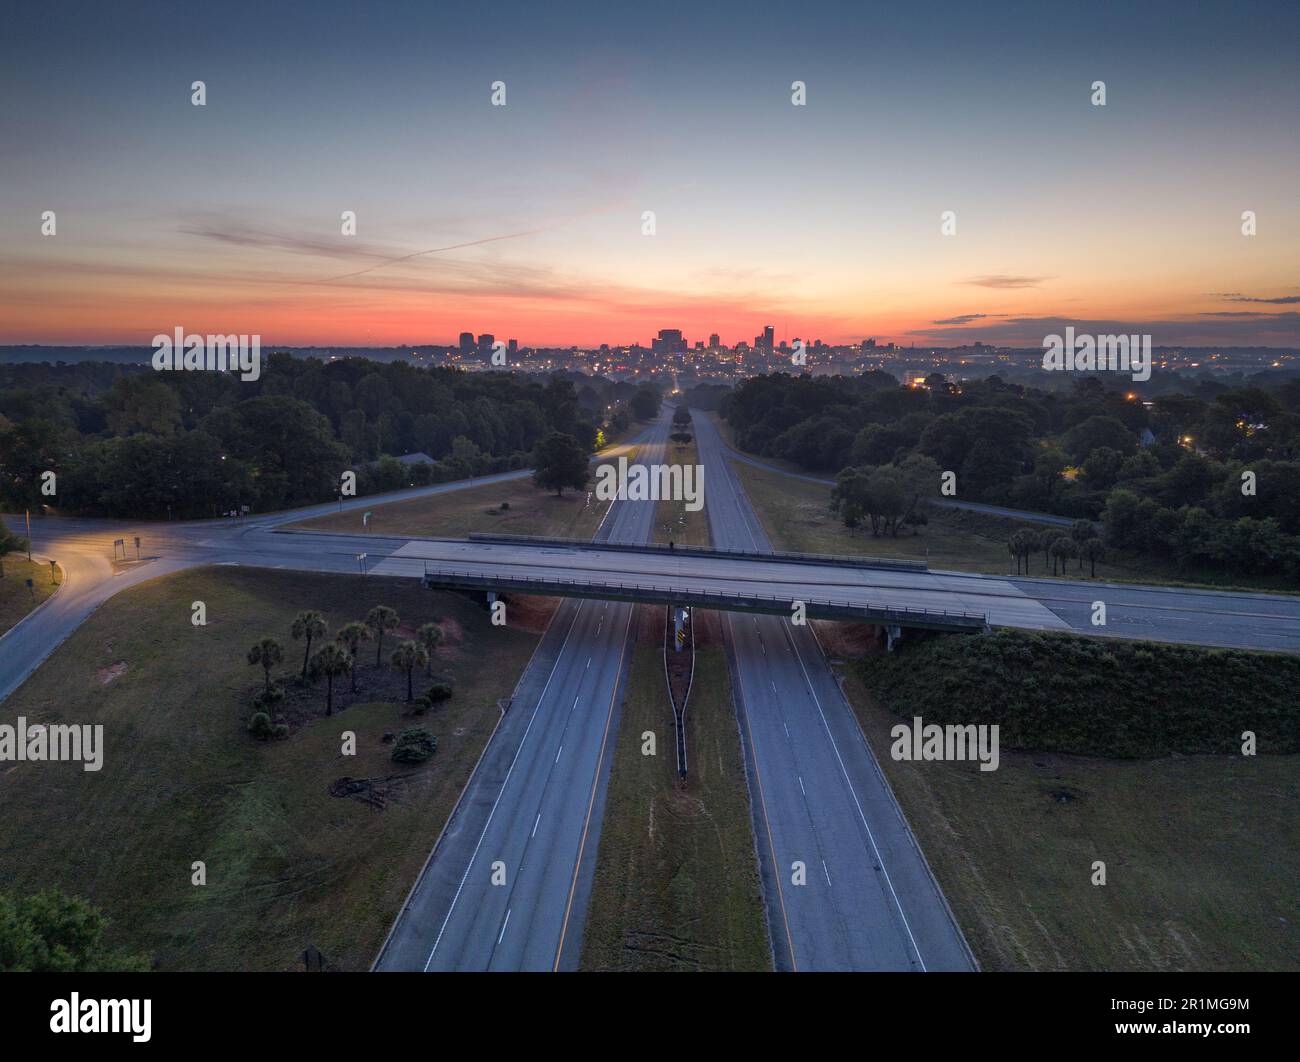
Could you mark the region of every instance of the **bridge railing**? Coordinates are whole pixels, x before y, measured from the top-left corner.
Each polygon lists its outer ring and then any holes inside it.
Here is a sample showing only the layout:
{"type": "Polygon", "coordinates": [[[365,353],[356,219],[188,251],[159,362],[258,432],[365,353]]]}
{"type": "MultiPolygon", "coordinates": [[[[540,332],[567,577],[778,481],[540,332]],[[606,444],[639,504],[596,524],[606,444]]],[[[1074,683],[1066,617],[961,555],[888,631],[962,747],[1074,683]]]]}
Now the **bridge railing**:
{"type": "Polygon", "coordinates": [[[808,615],[946,629],[978,630],[987,626],[987,614],[965,611],[903,607],[830,598],[798,598],[755,593],[744,593],[712,589],[691,589],[655,583],[588,580],[518,574],[490,575],[450,568],[430,568],[426,565],[423,580],[425,587],[442,586],[503,591],[510,590],[541,592],[549,590],[561,595],[687,604],[728,610],[728,604],[744,610],[788,614],[796,601],[802,601],[808,615]]]}
{"type": "Polygon", "coordinates": [[[470,541],[527,546],[554,546],[592,551],[616,551],[704,557],[720,557],[830,566],[877,568],[910,571],[928,571],[928,565],[925,561],[885,558],[793,552],[772,552],[686,545],[669,545],[661,543],[638,544],[552,537],[473,532],[468,535],[470,541]]]}

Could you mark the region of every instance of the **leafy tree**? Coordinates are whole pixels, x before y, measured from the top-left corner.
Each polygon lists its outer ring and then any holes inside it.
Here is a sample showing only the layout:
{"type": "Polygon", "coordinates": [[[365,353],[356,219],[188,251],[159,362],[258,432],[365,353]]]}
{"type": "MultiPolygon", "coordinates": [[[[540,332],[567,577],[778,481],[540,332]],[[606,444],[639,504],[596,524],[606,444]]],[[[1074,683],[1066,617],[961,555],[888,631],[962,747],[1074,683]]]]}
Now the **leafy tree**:
{"type": "Polygon", "coordinates": [[[26,539],[14,534],[0,522],[0,578],[4,578],[4,557],[10,553],[23,552],[27,546],[26,539]]]}
{"type": "Polygon", "coordinates": [[[327,682],[327,716],[332,715],[332,692],[334,678],[352,669],[354,662],[350,654],[336,643],[328,642],[312,658],[311,665],[314,674],[325,675],[327,682]]]}
{"type": "Polygon", "coordinates": [[[305,638],[305,647],[302,670],[303,681],[307,678],[308,662],[313,640],[319,637],[324,637],[327,632],[327,625],[323,615],[317,610],[305,610],[298,613],[292,622],[291,633],[294,640],[305,638]]]}
{"type": "Polygon", "coordinates": [[[1096,530],[1092,522],[1087,520],[1077,520],[1071,526],[1069,530],[1069,535],[1077,544],[1095,536],[1096,530]]]}
{"type": "Polygon", "coordinates": [[[393,667],[406,672],[407,684],[407,703],[413,700],[412,676],[415,668],[427,664],[429,660],[429,654],[420,644],[411,640],[405,640],[398,645],[391,655],[390,660],[393,667]]]}
{"type": "Polygon", "coordinates": [[[377,643],[376,662],[375,667],[379,668],[382,657],[382,643],[385,632],[396,628],[399,624],[399,617],[395,610],[386,606],[374,606],[367,614],[365,621],[366,626],[370,629],[377,643]]]}
{"type": "Polygon", "coordinates": [[[271,669],[283,659],[282,647],[279,642],[271,638],[265,638],[248,649],[247,660],[250,665],[260,664],[264,670],[264,689],[268,695],[271,690],[271,669]]]}
{"type": "Polygon", "coordinates": [[[557,496],[561,496],[565,486],[577,490],[585,489],[589,476],[589,463],[587,454],[573,436],[552,430],[537,446],[534,457],[534,486],[544,490],[554,490],[557,496]]]}
{"type": "Polygon", "coordinates": [[[661,394],[655,386],[647,384],[638,387],[633,393],[630,400],[630,408],[633,416],[642,421],[651,420],[658,415],[661,404],[661,394]]]}
{"type": "MultiPolygon", "coordinates": [[[[346,646],[349,654],[356,660],[360,643],[372,637],[371,629],[366,623],[358,621],[351,621],[343,626],[336,632],[335,639],[341,644],[346,646]]],[[[350,670],[351,692],[356,693],[355,667],[350,670]]]]}
{"type": "Polygon", "coordinates": [[[82,900],[50,888],[23,898],[10,893],[0,893],[0,972],[37,972],[70,973],[149,970],[150,964],[146,958],[110,947],[103,939],[109,922],[102,913],[82,900]]]}
{"type": "Polygon", "coordinates": [[[431,675],[432,661],[434,652],[444,639],[444,633],[441,627],[434,623],[426,623],[420,627],[417,633],[417,640],[424,649],[427,657],[427,664],[426,675],[431,675]]]}

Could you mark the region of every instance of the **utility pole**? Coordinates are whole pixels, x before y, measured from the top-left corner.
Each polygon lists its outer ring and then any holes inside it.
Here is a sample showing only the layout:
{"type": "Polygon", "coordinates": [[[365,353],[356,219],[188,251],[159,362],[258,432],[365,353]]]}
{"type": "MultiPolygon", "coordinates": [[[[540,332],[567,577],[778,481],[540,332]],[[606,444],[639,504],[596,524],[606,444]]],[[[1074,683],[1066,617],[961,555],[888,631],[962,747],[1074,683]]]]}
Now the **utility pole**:
{"type": "Polygon", "coordinates": [[[27,558],[29,563],[31,563],[31,536],[30,513],[30,509],[25,510],[27,537],[27,558]]]}

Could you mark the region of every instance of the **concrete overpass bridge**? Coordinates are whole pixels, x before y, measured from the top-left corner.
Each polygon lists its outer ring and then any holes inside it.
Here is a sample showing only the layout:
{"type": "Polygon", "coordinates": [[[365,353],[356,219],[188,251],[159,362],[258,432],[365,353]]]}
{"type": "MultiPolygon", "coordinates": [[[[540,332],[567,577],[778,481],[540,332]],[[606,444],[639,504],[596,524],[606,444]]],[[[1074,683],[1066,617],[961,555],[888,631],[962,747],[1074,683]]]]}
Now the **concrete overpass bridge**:
{"type": "Polygon", "coordinates": [[[720,610],[791,616],[799,602],[809,617],[871,623],[891,627],[977,632],[996,625],[1031,629],[1069,629],[1052,611],[1004,580],[931,572],[922,563],[862,558],[592,542],[507,536],[475,536],[462,540],[409,540],[396,547],[370,568],[375,574],[417,576],[431,587],[696,606],[720,610]]]}

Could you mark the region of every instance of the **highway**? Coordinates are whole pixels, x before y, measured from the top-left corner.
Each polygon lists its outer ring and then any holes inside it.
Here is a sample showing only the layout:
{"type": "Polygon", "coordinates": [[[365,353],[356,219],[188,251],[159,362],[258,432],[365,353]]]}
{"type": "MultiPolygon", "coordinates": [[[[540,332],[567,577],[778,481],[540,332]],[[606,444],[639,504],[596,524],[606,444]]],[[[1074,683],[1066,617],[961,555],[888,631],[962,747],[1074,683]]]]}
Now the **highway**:
{"type": "MultiPolygon", "coordinates": [[[[795,626],[785,618],[724,613],[724,627],[750,782],[752,810],[771,939],[779,970],[970,970],[975,964],[809,626],[795,626]],[[796,863],[803,867],[802,883],[795,884],[796,863]]],[[[731,469],[719,435],[705,417],[694,418],[700,456],[706,470],[706,505],[713,544],[728,548],[763,550],[771,547],[731,469]]]]}
{"type": "MultiPolygon", "coordinates": [[[[376,970],[545,970],[577,968],[593,873],[629,644],[635,637],[630,603],[565,600],[519,684],[509,709],[375,963],[376,970]]],[[[654,502],[615,501],[597,533],[597,542],[644,543],[652,537],[654,502]]],[[[661,462],[669,426],[662,418],[644,439],[639,461],[661,462]]]]}

